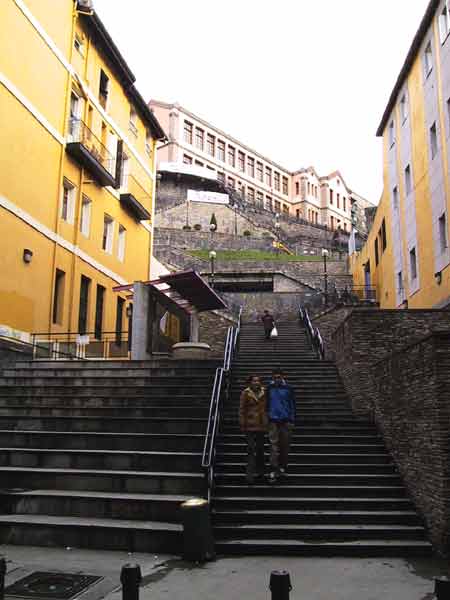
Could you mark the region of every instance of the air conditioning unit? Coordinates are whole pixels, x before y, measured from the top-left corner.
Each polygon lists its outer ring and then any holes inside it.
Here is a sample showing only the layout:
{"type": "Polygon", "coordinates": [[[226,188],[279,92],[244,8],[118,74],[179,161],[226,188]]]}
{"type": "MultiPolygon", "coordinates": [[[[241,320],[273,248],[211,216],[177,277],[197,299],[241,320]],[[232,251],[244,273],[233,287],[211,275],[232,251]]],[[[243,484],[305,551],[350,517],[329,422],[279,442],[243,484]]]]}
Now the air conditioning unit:
{"type": "Polygon", "coordinates": [[[93,0],[78,0],[77,7],[77,9],[81,12],[91,13],[92,12],[94,8],[93,4],[93,0]]]}

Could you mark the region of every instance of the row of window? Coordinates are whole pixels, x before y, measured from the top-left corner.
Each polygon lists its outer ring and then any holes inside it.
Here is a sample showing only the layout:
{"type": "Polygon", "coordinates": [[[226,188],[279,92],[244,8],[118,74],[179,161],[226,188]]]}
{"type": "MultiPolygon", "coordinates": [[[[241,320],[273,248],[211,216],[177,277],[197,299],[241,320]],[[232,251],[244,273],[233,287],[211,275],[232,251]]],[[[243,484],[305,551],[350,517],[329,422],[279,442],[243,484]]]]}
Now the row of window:
{"type": "Polygon", "coordinates": [[[231,167],[236,168],[241,172],[264,183],[268,186],[273,187],[277,191],[281,190],[283,194],[288,195],[288,177],[279,175],[281,174],[268,166],[264,166],[262,162],[257,160],[253,157],[247,155],[242,151],[209,133],[205,134],[204,130],[185,120],[184,123],[184,132],[183,136],[186,143],[194,146],[201,151],[206,150],[207,154],[223,162],[227,162],[231,167]]]}
{"type": "Polygon", "coordinates": [[[383,219],[381,226],[375,239],[374,245],[375,257],[375,262],[378,266],[380,258],[380,253],[383,254],[387,247],[387,241],[386,230],[385,219],[383,219]],[[381,249],[381,253],[380,252],[381,249]]]}
{"type": "MultiPolygon", "coordinates": [[[[75,220],[76,192],[75,186],[68,180],[64,178],[60,215],[61,219],[71,225],[73,225],[75,220]]],[[[89,238],[90,236],[92,209],[92,202],[87,196],[83,195],[80,215],[79,230],[84,237],[89,238]]],[[[115,225],[114,219],[107,214],[104,214],[103,232],[102,239],[102,250],[109,254],[113,253],[115,225]]],[[[123,262],[125,258],[126,236],[126,229],[119,223],[117,241],[116,256],[119,261],[123,262]]]]}

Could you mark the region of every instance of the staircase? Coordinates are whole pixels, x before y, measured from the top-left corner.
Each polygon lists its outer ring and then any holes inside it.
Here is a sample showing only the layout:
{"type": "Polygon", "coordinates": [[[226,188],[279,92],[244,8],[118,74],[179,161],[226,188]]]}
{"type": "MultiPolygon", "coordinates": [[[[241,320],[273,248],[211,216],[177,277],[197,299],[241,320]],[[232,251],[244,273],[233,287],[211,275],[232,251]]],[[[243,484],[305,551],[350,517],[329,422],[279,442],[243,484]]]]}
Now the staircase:
{"type": "MultiPolygon", "coordinates": [[[[354,416],[348,404],[335,364],[317,359],[312,352],[305,331],[298,323],[277,323],[279,335],[277,341],[265,340],[261,324],[245,324],[241,330],[239,353],[233,365],[232,398],[224,410],[217,451],[216,480],[212,502],[217,552],[225,554],[332,556],[389,556],[428,555],[432,551],[422,524],[406,493],[393,463],[373,425],[354,416]],[[276,485],[262,483],[249,486],[245,479],[246,442],[238,427],[239,395],[249,374],[258,374],[267,382],[273,368],[282,366],[289,382],[295,388],[297,401],[297,423],[292,436],[288,476],[276,485]]],[[[266,443],[266,458],[268,462],[269,447],[266,443]]]]}
{"type": "Polygon", "coordinates": [[[146,552],[178,552],[181,544],[180,503],[191,497],[205,494],[201,458],[207,421],[211,389],[216,365],[214,361],[171,361],[167,359],[148,363],[134,361],[120,362],[109,361],[25,362],[0,370],[0,543],[111,549],[146,552]]]}

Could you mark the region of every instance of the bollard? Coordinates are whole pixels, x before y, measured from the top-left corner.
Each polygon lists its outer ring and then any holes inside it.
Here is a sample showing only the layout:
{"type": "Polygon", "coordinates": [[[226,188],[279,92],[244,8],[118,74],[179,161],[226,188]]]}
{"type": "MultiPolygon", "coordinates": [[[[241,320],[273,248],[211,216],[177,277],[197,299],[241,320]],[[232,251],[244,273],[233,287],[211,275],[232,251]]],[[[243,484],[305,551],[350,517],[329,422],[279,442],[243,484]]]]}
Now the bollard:
{"type": "Polygon", "coordinates": [[[4,557],[0,557],[0,600],[4,599],[5,577],[7,569],[6,560],[4,557]]]}
{"type": "Polygon", "coordinates": [[[292,587],[289,573],[286,571],[272,571],[270,577],[269,589],[271,590],[272,596],[272,600],[289,600],[290,591],[292,590],[292,587]]]}
{"type": "Polygon", "coordinates": [[[434,592],[436,596],[437,600],[450,600],[450,580],[446,576],[441,578],[434,578],[435,584],[435,588],[434,592]]]}
{"type": "Polygon", "coordinates": [[[140,565],[127,563],[122,567],[121,571],[120,580],[122,584],[122,600],[139,600],[139,588],[142,577],[140,565]]]}
{"type": "Polygon", "coordinates": [[[214,544],[208,500],[199,498],[193,498],[181,504],[181,511],[183,527],[183,559],[196,562],[204,562],[215,558],[214,544]]]}

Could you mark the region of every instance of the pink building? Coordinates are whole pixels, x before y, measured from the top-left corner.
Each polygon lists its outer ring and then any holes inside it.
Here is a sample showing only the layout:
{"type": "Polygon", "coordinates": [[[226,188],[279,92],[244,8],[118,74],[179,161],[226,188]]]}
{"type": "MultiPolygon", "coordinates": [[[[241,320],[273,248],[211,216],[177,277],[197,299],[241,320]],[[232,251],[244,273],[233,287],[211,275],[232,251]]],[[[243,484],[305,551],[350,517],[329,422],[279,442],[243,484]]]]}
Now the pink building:
{"type": "Polygon", "coordinates": [[[352,192],[348,187],[339,171],[320,177],[312,167],[291,172],[212,125],[176,103],[172,104],[152,100],[149,104],[169,138],[169,142],[159,149],[157,155],[158,165],[165,163],[175,163],[189,165],[196,169],[205,169],[209,177],[213,176],[236,190],[250,203],[256,203],[276,213],[283,213],[334,229],[340,228],[345,231],[351,231],[351,206],[353,202],[366,201],[352,192]]]}

